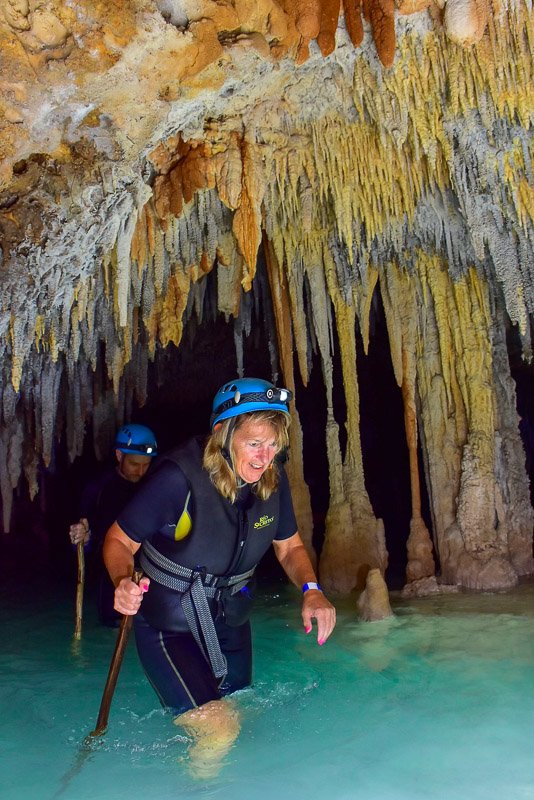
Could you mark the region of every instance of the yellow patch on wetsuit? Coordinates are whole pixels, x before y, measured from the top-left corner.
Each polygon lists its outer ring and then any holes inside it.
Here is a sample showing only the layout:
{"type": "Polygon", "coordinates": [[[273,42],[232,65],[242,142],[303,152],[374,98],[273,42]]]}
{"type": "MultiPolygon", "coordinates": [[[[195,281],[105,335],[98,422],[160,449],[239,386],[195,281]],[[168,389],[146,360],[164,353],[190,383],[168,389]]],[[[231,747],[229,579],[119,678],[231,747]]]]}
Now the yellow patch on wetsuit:
{"type": "Polygon", "coordinates": [[[175,527],[174,536],[175,541],[179,541],[187,537],[191,530],[192,526],[192,522],[188,507],[191,493],[189,491],[183,511],[175,527]]]}

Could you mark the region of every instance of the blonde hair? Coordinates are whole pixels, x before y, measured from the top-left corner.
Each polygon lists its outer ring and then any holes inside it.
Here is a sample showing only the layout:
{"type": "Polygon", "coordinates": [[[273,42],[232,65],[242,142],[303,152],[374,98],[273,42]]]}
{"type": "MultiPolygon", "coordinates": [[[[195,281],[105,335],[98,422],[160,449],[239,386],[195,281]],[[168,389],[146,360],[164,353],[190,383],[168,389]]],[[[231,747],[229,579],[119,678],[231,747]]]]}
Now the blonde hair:
{"type": "MultiPolygon", "coordinates": [[[[251,421],[255,423],[268,423],[273,427],[275,440],[278,452],[287,447],[289,442],[288,431],[290,420],[289,415],[278,411],[262,410],[247,413],[225,420],[212,433],[206,443],[203,459],[203,466],[208,473],[212,482],[221,495],[233,503],[237,499],[240,478],[233,466],[233,434],[242,427],[245,422],[251,421]],[[224,454],[223,450],[231,455],[230,464],[224,454]]],[[[272,467],[266,470],[254,486],[253,491],[262,500],[267,500],[278,487],[279,479],[279,470],[275,460],[272,467]]]]}

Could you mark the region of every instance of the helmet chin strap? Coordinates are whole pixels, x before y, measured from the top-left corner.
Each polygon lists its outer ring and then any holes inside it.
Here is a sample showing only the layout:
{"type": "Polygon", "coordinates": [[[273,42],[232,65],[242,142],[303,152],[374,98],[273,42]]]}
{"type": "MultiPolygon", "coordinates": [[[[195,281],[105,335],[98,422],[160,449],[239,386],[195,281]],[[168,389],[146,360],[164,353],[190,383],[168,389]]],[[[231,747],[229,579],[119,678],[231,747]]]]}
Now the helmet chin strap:
{"type": "Polygon", "coordinates": [[[227,462],[230,468],[233,470],[233,464],[231,455],[230,450],[230,442],[236,423],[236,418],[232,418],[230,421],[224,443],[221,448],[221,452],[223,456],[227,462]]]}

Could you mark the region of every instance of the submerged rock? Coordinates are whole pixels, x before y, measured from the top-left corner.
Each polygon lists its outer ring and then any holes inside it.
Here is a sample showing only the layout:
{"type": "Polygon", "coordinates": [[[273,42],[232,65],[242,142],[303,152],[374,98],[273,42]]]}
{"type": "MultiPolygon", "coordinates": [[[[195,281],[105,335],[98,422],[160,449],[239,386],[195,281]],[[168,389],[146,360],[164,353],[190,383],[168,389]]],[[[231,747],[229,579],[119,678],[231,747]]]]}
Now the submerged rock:
{"type": "Polygon", "coordinates": [[[405,585],[402,591],[402,597],[424,597],[429,595],[438,594],[454,593],[459,591],[459,586],[454,584],[440,584],[434,575],[411,582],[405,585]]]}

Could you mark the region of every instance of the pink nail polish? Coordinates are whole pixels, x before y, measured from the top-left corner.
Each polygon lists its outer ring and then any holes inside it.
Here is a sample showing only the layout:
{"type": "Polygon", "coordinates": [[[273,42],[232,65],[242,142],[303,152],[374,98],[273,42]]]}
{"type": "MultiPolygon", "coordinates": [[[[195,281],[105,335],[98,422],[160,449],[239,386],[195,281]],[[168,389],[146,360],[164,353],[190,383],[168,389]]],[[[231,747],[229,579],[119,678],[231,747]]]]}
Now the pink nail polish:
{"type": "Polygon", "coordinates": [[[305,629],[305,633],[307,634],[311,632],[312,628],[311,624],[310,626],[306,627],[305,629]]]}
{"type": "Polygon", "coordinates": [[[321,645],[323,645],[325,642],[325,640],[318,640],[318,644],[321,645]]]}

